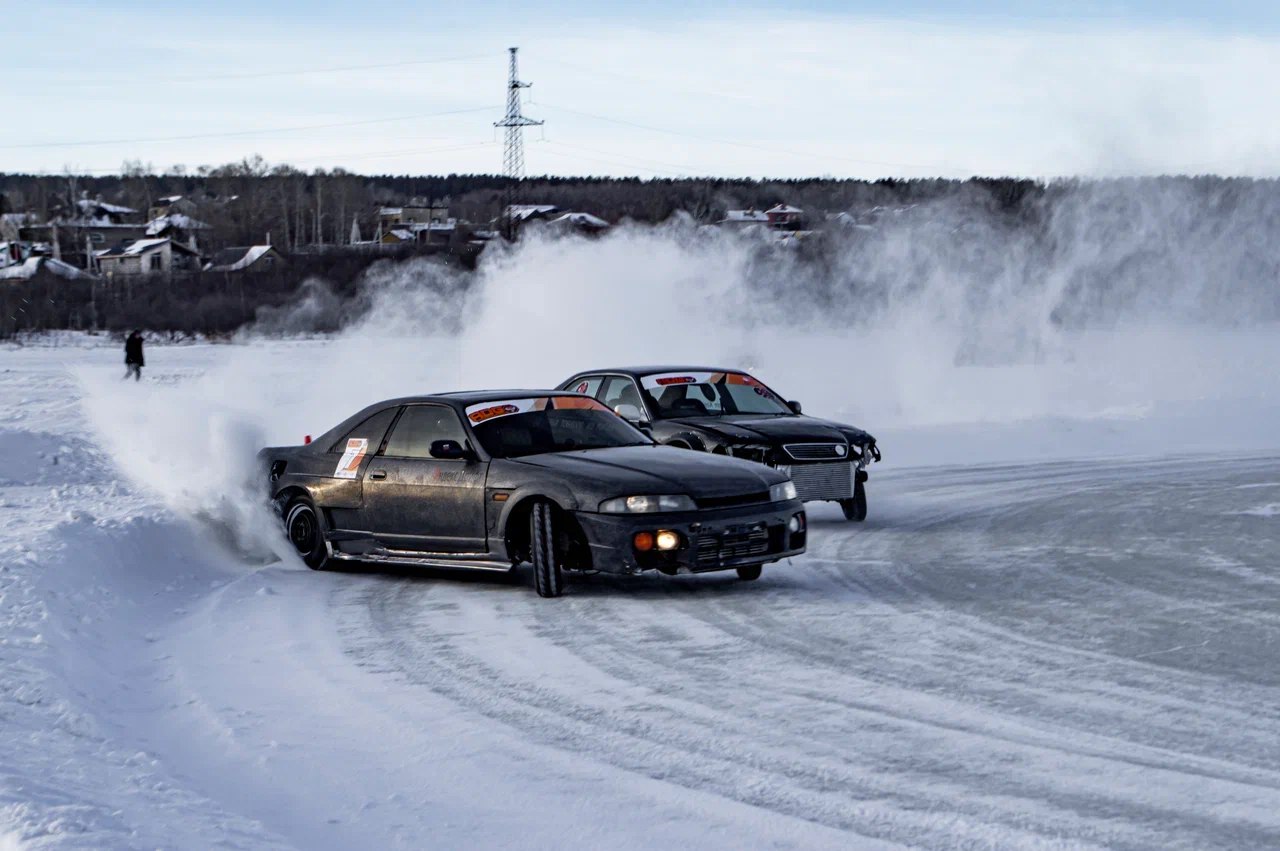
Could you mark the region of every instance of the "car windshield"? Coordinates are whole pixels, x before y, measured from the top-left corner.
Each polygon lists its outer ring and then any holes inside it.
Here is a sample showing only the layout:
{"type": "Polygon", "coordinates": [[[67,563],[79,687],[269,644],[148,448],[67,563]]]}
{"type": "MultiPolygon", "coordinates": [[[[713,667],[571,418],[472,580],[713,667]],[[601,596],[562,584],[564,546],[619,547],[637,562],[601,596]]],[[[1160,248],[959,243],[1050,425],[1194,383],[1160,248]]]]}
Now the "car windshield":
{"type": "Polygon", "coordinates": [[[651,440],[600,403],[583,396],[551,396],[502,400],[469,406],[466,413],[477,439],[488,454],[496,458],[514,458],[539,454],[625,446],[650,445],[651,440]]]}
{"type": "Polygon", "coordinates": [[[751,415],[777,416],[793,413],[786,402],[754,378],[744,373],[730,372],[683,372],[647,375],[641,381],[643,389],[652,408],[660,418],[675,418],[695,416],[751,415]]]}

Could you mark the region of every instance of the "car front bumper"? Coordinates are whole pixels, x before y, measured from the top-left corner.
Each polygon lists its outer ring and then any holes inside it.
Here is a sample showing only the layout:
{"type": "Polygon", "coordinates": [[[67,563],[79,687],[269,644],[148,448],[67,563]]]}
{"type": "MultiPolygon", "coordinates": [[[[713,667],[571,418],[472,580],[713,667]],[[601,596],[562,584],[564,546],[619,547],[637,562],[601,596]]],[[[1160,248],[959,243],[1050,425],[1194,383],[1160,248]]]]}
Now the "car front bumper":
{"type": "Polygon", "coordinates": [[[668,574],[709,572],[772,562],[804,553],[808,527],[803,506],[798,499],[783,502],[726,509],[646,514],[603,514],[592,512],[576,512],[575,517],[586,535],[591,551],[593,569],[613,574],[636,574],[652,570],[668,574]],[[634,545],[634,536],[640,532],[656,533],[665,530],[680,535],[680,546],[674,550],[639,552],[634,545]],[[793,530],[793,518],[798,520],[799,530],[793,530]]]}

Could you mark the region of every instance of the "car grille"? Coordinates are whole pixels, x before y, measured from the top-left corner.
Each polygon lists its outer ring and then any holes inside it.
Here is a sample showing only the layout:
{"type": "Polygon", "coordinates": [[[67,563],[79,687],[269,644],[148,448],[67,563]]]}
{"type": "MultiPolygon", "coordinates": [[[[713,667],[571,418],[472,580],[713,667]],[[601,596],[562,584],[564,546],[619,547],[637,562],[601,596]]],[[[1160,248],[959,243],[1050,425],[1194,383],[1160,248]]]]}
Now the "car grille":
{"type": "Polygon", "coordinates": [[[844,459],[850,454],[847,445],[840,443],[798,443],[784,445],[784,449],[791,458],[802,461],[816,461],[821,460],[844,459]]]}
{"type": "Polygon", "coordinates": [[[694,501],[700,509],[714,509],[769,502],[769,491],[755,493],[722,497],[698,498],[694,501]]]}
{"type": "Polygon", "coordinates": [[[788,469],[797,490],[798,498],[805,501],[822,500],[841,500],[851,498],[853,487],[852,483],[854,466],[848,462],[840,462],[799,464],[791,465],[788,469]]]}
{"type": "Polygon", "coordinates": [[[697,568],[715,568],[726,562],[767,554],[770,549],[770,536],[766,524],[761,523],[751,527],[740,527],[727,530],[721,534],[707,533],[698,538],[695,551],[695,564],[697,568]]]}

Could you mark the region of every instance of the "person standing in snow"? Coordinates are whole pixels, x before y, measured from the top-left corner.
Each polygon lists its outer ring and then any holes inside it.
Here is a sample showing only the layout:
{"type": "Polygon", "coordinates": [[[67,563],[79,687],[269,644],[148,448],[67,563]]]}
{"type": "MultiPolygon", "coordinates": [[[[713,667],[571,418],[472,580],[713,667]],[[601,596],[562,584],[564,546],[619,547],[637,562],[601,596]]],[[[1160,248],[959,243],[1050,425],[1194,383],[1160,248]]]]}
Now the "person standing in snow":
{"type": "Polygon", "coordinates": [[[141,369],[144,365],[143,344],[143,338],[140,330],[134,330],[127,338],[125,344],[125,357],[126,369],[125,380],[132,374],[136,381],[140,380],[141,369]]]}

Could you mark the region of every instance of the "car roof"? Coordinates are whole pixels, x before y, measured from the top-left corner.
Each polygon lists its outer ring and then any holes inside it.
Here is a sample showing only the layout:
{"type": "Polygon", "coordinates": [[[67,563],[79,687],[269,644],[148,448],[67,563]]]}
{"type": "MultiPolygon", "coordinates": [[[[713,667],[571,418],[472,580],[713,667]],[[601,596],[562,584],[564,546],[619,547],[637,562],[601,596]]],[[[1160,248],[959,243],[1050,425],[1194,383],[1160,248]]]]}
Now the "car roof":
{"type": "Polygon", "coordinates": [[[672,372],[747,372],[744,369],[685,365],[666,365],[636,366],[581,370],[575,376],[590,374],[600,374],[609,373],[629,375],[635,377],[672,372]]]}
{"type": "Polygon", "coordinates": [[[580,395],[567,391],[544,389],[499,389],[497,390],[482,390],[456,391],[417,397],[408,397],[386,401],[382,404],[406,404],[414,402],[439,401],[453,402],[464,406],[511,399],[518,399],[551,396],[567,396],[580,395]]]}

